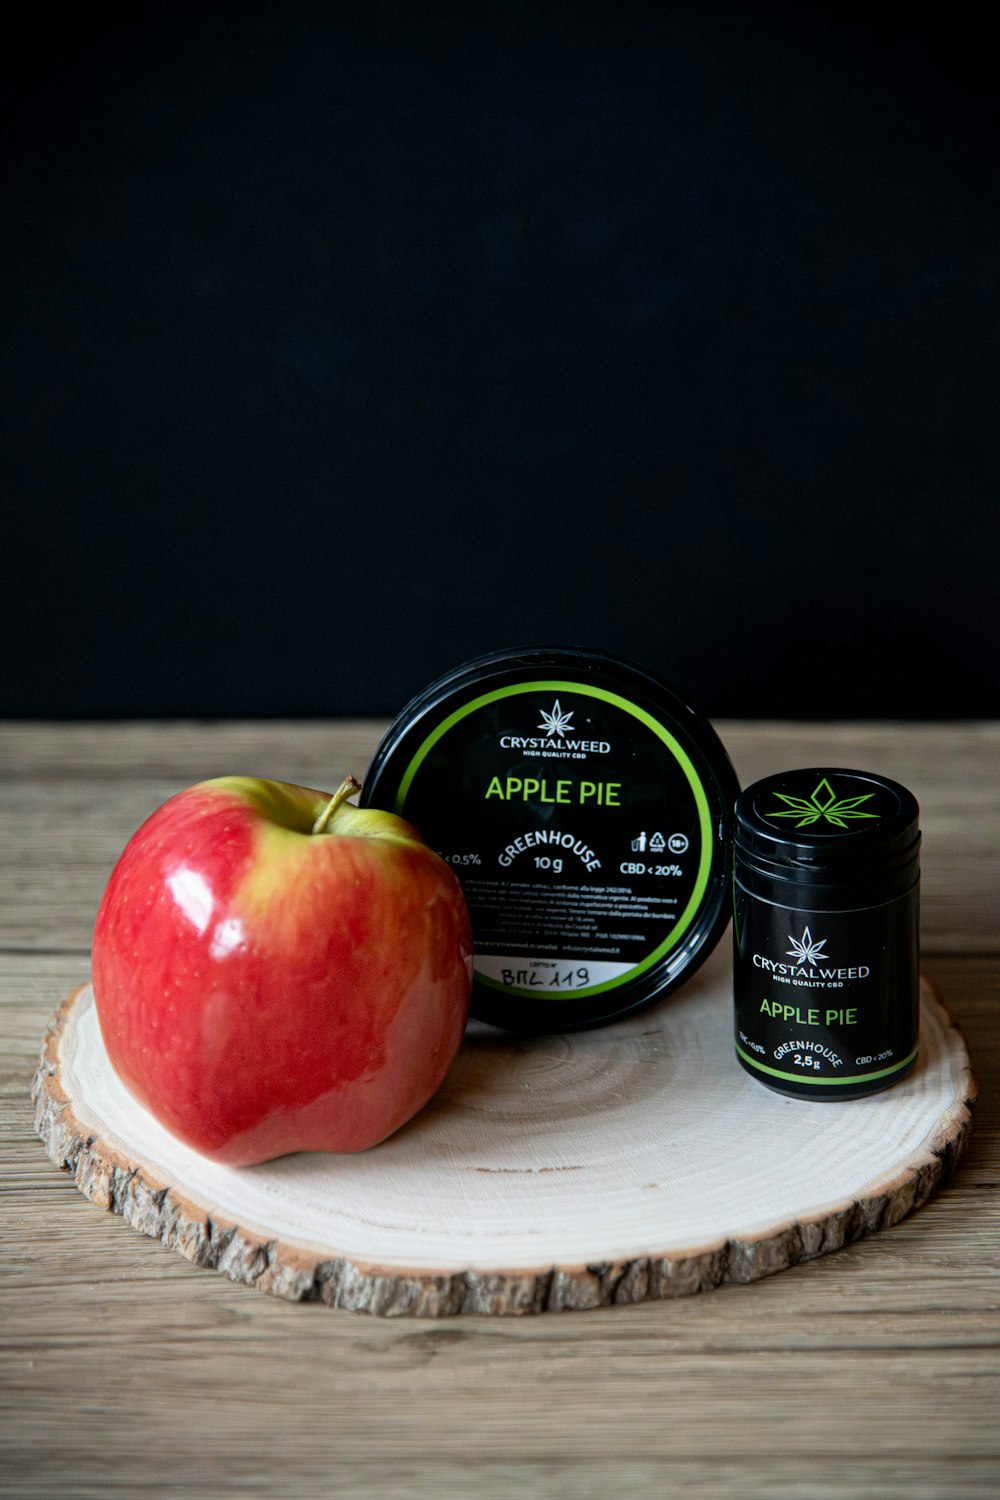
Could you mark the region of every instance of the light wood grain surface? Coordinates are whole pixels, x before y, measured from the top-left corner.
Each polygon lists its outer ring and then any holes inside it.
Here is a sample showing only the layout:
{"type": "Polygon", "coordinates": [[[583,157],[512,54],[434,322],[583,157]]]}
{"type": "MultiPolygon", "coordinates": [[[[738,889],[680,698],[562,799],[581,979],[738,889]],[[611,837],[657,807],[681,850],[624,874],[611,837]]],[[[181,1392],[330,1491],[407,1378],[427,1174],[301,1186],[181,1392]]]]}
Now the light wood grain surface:
{"type": "Polygon", "coordinates": [[[997,1255],[1000,1244],[997,998],[1000,981],[1000,727],[977,725],[920,726],[718,725],[744,783],[768,771],[820,762],[884,771],[912,787],[921,801],[924,835],[923,965],[965,1032],[982,1089],[972,1139],[958,1174],[923,1210],[884,1234],[766,1280],[680,1301],[526,1319],[380,1320],[266,1298],[189,1265],[86,1201],[47,1159],[32,1127],[28,1090],[44,1025],[58,999],[86,976],[90,928],[104,881],[125,839],[156,804],[189,782],[226,771],[255,771],[324,787],[366,767],[379,724],[0,726],[0,1495],[244,1494],[369,1496],[712,1497],[995,1497],[1000,1489],[1000,1381],[997,1255]]]}

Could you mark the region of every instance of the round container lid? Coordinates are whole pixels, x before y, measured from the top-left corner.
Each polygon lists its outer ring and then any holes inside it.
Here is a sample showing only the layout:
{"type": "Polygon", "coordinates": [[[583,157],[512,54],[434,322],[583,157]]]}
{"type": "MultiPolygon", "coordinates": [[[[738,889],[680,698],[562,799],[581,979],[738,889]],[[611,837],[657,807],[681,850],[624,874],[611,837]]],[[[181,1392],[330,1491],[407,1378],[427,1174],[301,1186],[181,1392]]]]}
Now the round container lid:
{"type": "Polygon", "coordinates": [[[383,807],[407,818],[454,868],[469,900],[475,949],[472,1014],[517,1032],[552,1032],[599,1025],[654,1001],[676,986],[708,956],[729,920],[730,833],[739,782],[713,728],[669,686],[634,664],[602,653],[571,649],[537,648],[491,654],[459,667],[417,696],[394,721],[379,747],[365,780],[361,804],[383,807]]]}
{"type": "Polygon", "coordinates": [[[918,841],[919,808],[914,796],[899,783],[877,775],[840,768],[814,767],[783,772],[760,780],[744,790],[737,803],[735,842],[737,851],[777,864],[843,869],[849,865],[879,862],[912,849],[918,841]]]}

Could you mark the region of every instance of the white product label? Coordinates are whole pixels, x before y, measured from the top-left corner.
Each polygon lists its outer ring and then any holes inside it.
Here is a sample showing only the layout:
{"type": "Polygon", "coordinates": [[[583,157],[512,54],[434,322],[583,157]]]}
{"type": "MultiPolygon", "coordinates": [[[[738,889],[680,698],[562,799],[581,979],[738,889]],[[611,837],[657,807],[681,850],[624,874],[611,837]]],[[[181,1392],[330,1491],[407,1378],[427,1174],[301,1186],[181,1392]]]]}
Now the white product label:
{"type": "Polygon", "coordinates": [[[477,953],[474,958],[474,968],[478,976],[486,978],[506,987],[514,987],[541,992],[567,992],[596,986],[618,979],[634,967],[628,963],[568,957],[545,959],[534,956],[483,954],[477,953]]]}

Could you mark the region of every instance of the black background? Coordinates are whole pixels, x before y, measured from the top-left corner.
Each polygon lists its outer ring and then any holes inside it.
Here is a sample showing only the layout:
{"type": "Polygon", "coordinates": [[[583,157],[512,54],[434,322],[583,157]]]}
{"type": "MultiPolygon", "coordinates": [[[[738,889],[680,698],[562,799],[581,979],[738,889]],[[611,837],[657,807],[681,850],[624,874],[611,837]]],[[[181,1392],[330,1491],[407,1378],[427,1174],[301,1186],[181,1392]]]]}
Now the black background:
{"type": "Polygon", "coordinates": [[[638,658],[711,713],[797,717],[995,715],[1000,709],[995,610],[997,567],[997,137],[991,53],[970,9],[800,4],[244,4],[32,7],[33,34],[5,47],[5,322],[2,714],[36,717],[390,714],[434,676],[477,652],[518,644],[586,644],[638,658]]]}

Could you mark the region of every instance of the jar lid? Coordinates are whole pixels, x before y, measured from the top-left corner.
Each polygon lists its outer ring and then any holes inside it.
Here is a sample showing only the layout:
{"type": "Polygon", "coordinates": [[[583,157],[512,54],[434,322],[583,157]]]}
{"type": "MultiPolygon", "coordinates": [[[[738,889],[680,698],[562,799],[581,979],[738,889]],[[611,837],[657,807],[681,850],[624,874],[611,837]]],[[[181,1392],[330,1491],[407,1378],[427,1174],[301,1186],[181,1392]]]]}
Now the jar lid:
{"type": "Polygon", "coordinates": [[[735,841],[736,851],[776,865],[793,866],[803,870],[843,872],[850,866],[880,865],[914,853],[919,843],[919,809],[915,797],[901,784],[874,774],[839,768],[814,767],[784,772],[764,778],[744,790],[737,803],[735,841]]]}
{"type": "Polygon", "coordinates": [[[730,839],[738,781],[715,730],[673,689],[637,665],[603,653],[575,649],[537,648],[494,653],[458,667],[414,698],[387,730],[365,778],[361,804],[389,809],[408,819],[455,869],[470,905],[474,945],[473,1016],[517,1032],[553,1032],[600,1025],[659,999],[695,970],[711,952],[729,920],[730,839]]]}

